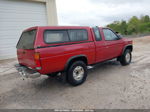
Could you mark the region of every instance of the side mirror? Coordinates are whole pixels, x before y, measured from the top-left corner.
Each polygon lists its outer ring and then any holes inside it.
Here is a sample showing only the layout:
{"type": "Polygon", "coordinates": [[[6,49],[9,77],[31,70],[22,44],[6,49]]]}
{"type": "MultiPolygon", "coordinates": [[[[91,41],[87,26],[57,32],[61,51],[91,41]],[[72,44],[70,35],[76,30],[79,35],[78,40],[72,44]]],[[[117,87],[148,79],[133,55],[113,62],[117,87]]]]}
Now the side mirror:
{"type": "Polygon", "coordinates": [[[116,33],[120,40],[123,36],[118,32],[116,32],[116,33]]]}
{"type": "Polygon", "coordinates": [[[119,32],[116,32],[116,34],[119,34],[119,32]]]}

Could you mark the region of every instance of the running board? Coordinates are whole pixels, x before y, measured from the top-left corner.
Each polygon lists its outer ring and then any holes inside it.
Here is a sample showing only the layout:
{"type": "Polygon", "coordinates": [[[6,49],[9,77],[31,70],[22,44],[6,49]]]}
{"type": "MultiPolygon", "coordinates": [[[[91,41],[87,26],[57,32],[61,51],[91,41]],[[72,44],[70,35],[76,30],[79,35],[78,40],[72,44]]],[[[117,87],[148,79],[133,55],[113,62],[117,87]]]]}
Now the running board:
{"type": "Polygon", "coordinates": [[[95,67],[93,66],[87,66],[87,69],[93,69],[95,67]]]}

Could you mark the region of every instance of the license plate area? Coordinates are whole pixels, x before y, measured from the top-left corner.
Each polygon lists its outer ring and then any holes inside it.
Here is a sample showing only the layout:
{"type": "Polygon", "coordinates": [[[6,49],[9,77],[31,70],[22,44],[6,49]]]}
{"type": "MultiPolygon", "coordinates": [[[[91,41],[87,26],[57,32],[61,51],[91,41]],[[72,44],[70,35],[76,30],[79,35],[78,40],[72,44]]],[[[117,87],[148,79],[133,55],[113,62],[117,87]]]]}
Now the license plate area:
{"type": "Polygon", "coordinates": [[[19,71],[19,74],[23,77],[28,78],[27,75],[27,74],[23,69],[19,71]]]}
{"type": "Polygon", "coordinates": [[[17,69],[19,73],[22,77],[28,78],[28,73],[26,71],[27,68],[23,67],[21,67],[17,68],[17,69]]]}
{"type": "Polygon", "coordinates": [[[15,65],[16,68],[20,75],[25,78],[36,78],[41,76],[39,72],[38,74],[38,72],[34,70],[21,65],[15,65]]]}

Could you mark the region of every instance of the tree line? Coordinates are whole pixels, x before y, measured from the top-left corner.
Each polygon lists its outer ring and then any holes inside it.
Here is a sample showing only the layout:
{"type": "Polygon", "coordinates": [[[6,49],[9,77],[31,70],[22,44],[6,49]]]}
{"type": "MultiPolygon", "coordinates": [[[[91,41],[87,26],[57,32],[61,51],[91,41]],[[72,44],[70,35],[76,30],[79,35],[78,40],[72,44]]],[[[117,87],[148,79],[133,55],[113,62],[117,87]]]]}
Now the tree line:
{"type": "Polygon", "coordinates": [[[107,25],[107,27],[108,27],[116,31],[117,32],[121,33],[123,35],[128,35],[137,34],[150,33],[150,17],[147,15],[143,16],[142,16],[139,18],[135,16],[134,16],[130,19],[127,21],[124,20],[120,21],[115,21],[112,23],[107,25]]]}

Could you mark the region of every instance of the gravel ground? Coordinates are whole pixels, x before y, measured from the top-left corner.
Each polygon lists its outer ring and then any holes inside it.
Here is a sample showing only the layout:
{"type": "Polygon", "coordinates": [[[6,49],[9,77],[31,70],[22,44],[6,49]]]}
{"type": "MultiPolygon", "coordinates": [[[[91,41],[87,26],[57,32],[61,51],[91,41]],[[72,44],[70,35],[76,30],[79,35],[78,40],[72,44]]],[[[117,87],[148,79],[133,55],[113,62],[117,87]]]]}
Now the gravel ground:
{"type": "Polygon", "coordinates": [[[0,61],[0,108],[3,109],[53,109],[51,108],[60,109],[66,109],[70,108],[75,109],[95,109],[93,108],[102,109],[150,109],[150,50],[150,37],[145,37],[132,39],[134,40],[134,45],[133,60],[130,66],[121,66],[118,61],[112,60],[98,65],[93,69],[89,70],[89,75],[86,82],[82,85],[77,87],[73,87],[67,84],[63,84],[54,79],[49,78],[45,76],[35,79],[27,79],[23,80],[16,71],[13,66],[17,62],[16,59],[7,60],[3,61],[0,61]]]}

